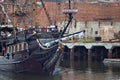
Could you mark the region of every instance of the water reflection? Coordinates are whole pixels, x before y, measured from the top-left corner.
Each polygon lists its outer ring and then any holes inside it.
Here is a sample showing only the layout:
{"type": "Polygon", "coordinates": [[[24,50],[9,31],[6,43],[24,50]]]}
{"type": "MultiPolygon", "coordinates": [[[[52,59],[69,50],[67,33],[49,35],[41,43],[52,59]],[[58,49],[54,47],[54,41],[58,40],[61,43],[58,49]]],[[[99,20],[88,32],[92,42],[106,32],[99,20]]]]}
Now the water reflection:
{"type": "Polygon", "coordinates": [[[120,80],[120,67],[116,66],[118,67],[110,65],[109,66],[105,65],[101,62],[89,62],[91,63],[80,61],[71,62],[67,61],[63,61],[62,63],[61,61],[61,65],[60,68],[55,69],[60,72],[52,76],[42,75],[43,76],[38,75],[28,74],[17,74],[8,72],[0,71],[0,80],[120,80]]]}
{"type": "MultiPolygon", "coordinates": [[[[116,66],[107,66],[106,64],[106,66],[101,62],[90,62],[76,61],[75,63],[74,61],[74,65],[72,64],[72,68],[71,65],[67,66],[64,65],[68,62],[66,62],[65,61],[62,65],[64,66],[63,68],[65,68],[65,69],[61,69],[64,71],[65,70],[65,72],[62,73],[62,80],[68,80],[66,79],[71,80],[120,80],[120,67],[116,66]],[[65,67],[68,67],[66,68],[65,67]]],[[[67,63],[71,63],[71,62],[67,61],[69,62],[67,63]]]]}
{"type": "Polygon", "coordinates": [[[30,74],[22,74],[24,73],[20,74],[17,74],[9,72],[0,71],[0,80],[61,80],[59,75],[55,76],[57,75],[52,76],[44,75],[40,76],[42,75],[30,74]]]}

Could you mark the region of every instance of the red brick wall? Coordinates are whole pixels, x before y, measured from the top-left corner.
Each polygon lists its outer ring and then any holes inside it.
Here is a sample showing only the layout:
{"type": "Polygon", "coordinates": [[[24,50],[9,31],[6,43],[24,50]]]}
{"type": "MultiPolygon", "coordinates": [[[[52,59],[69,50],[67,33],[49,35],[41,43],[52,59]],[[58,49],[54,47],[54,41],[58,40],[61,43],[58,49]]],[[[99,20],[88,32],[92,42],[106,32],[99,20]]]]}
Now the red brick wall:
{"type": "MultiPolygon", "coordinates": [[[[87,21],[102,20],[106,20],[113,19],[109,21],[120,21],[120,5],[117,6],[113,5],[107,5],[91,4],[81,4],[79,3],[74,6],[77,7],[78,11],[76,14],[73,14],[75,20],[76,19],[78,21],[87,21]]],[[[46,6],[47,10],[49,14],[51,17],[52,23],[54,23],[56,19],[56,21],[61,21],[65,20],[66,16],[62,13],[62,10],[67,7],[67,4],[63,3],[62,3],[59,5],[55,3],[48,3],[47,1],[46,6]]],[[[44,12],[43,11],[45,10],[39,10],[38,13],[39,13],[39,17],[37,17],[37,20],[41,21],[39,23],[43,25],[47,23],[48,23],[47,17],[46,16],[44,12]]]]}
{"type": "MultiPolygon", "coordinates": [[[[93,21],[98,20],[98,21],[102,19],[113,19],[109,21],[120,21],[120,5],[107,5],[93,4],[89,4],[75,3],[77,4],[72,4],[72,8],[77,8],[78,10],[79,11],[75,14],[73,14],[75,20],[76,19],[78,21],[93,21]]],[[[67,18],[68,17],[64,14],[62,12],[63,9],[68,7],[68,4],[66,3],[60,3],[50,2],[46,2],[45,5],[48,13],[50,17],[50,19],[53,25],[56,21],[57,22],[65,21],[67,18]]],[[[30,12],[29,15],[30,16],[32,17],[32,13],[34,18],[35,19],[34,22],[37,22],[39,25],[44,26],[49,25],[49,22],[47,17],[45,13],[43,8],[41,7],[39,8],[35,11],[33,12],[35,13],[30,12]]]]}

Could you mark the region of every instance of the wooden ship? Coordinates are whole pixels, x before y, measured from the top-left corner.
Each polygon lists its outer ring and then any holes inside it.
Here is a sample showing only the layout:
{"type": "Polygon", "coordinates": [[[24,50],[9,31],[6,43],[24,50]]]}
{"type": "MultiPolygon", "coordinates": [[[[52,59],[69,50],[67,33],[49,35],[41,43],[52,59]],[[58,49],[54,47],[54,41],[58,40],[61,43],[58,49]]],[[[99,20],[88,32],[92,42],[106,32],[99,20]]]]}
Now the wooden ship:
{"type": "MultiPolygon", "coordinates": [[[[12,8],[13,14],[11,14],[13,17],[11,20],[13,24],[13,33],[8,37],[3,40],[1,40],[2,46],[2,55],[0,58],[0,70],[9,71],[19,73],[25,73],[23,72],[29,73],[46,74],[53,74],[53,72],[57,63],[60,61],[62,55],[61,52],[61,48],[63,48],[59,46],[59,42],[63,40],[65,40],[69,38],[74,35],[76,35],[82,32],[84,32],[84,30],[67,36],[64,36],[64,34],[66,30],[71,22],[73,17],[72,14],[74,11],[71,10],[71,6],[70,5],[71,1],[69,0],[69,6],[68,10],[65,10],[64,13],[68,15],[68,22],[64,28],[59,34],[60,35],[54,36],[53,32],[54,33],[58,33],[57,32],[51,31],[46,32],[43,28],[38,28],[35,22],[35,18],[31,21],[33,21],[32,26],[34,26],[35,27],[28,28],[21,31],[18,31],[15,26],[17,25],[13,22],[16,21],[16,16],[18,16],[18,18],[22,18],[26,17],[26,12],[25,14],[22,10],[20,11],[15,11],[15,6],[18,5],[19,7],[19,4],[15,4],[16,2],[16,0],[11,0],[10,6],[12,3],[12,8]]],[[[42,4],[45,8],[43,1],[41,0],[39,1],[42,1],[42,4]]],[[[34,7],[33,10],[35,9],[35,6],[33,6],[34,7]]],[[[35,5],[35,1],[34,0],[34,5],[35,5]]],[[[26,2],[25,4],[27,4],[26,2]]],[[[48,17],[48,14],[47,15],[48,17]]]]}

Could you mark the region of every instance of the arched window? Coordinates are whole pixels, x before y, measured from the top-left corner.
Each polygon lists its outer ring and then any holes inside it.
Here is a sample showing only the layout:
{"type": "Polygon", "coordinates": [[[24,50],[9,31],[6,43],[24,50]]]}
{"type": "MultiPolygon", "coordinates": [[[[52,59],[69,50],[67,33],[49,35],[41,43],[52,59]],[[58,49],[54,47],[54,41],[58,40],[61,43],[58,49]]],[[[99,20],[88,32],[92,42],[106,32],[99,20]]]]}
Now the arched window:
{"type": "Polygon", "coordinates": [[[15,52],[17,52],[17,47],[19,46],[15,45],[15,52]]]}
{"type": "Polygon", "coordinates": [[[19,44],[17,44],[17,51],[21,51],[19,49],[19,44]]]}
{"type": "Polygon", "coordinates": [[[13,52],[15,52],[15,45],[13,45],[13,52]]]}
{"type": "Polygon", "coordinates": [[[24,43],[24,49],[28,49],[28,44],[26,43],[24,43]]]}
{"type": "Polygon", "coordinates": [[[24,43],[21,43],[21,50],[24,50],[24,43]]]}
{"type": "Polygon", "coordinates": [[[10,53],[12,53],[12,46],[9,46],[10,49],[9,50],[10,53]]]}
{"type": "Polygon", "coordinates": [[[23,50],[22,49],[22,44],[19,44],[19,51],[23,50]]]}
{"type": "Polygon", "coordinates": [[[10,47],[7,47],[7,53],[10,53],[10,47]]]}

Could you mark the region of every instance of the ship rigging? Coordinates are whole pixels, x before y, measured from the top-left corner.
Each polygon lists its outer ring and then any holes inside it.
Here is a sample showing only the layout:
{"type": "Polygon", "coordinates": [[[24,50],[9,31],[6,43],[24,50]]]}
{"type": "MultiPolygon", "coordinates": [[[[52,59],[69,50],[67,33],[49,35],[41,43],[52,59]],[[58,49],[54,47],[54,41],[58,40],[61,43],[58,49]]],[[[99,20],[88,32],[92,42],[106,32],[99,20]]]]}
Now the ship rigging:
{"type": "MultiPolygon", "coordinates": [[[[71,22],[73,18],[72,13],[74,13],[74,10],[71,10],[71,1],[69,0],[69,9],[64,11],[64,13],[68,15],[68,22],[64,28],[58,35],[57,37],[54,37],[53,34],[57,33],[52,31],[50,32],[43,31],[41,32],[38,31],[42,29],[34,28],[26,29],[22,31],[17,32],[16,30],[15,35],[14,34],[10,36],[10,38],[4,42],[5,44],[1,47],[5,50],[3,51],[2,52],[2,57],[0,59],[0,69],[2,70],[14,72],[19,73],[23,73],[25,72],[30,73],[34,73],[44,75],[42,74],[52,75],[55,69],[56,65],[61,60],[61,56],[63,55],[61,52],[63,47],[60,46],[58,46],[62,44],[60,42],[68,39],[75,35],[79,35],[79,33],[83,33],[84,31],[85,30],[75,33],[65,36],[64,35],[71,22]]],[[[12,5],[13,9],[14,12],[15,10],[15,5],[16,4],[12,5]]],[[[15,14],[13,13],[14,16],[13,17],[15,18],[15,14]]],[[[14,19],[13,19],[14,22],[16,20],[14,19]]]]}

